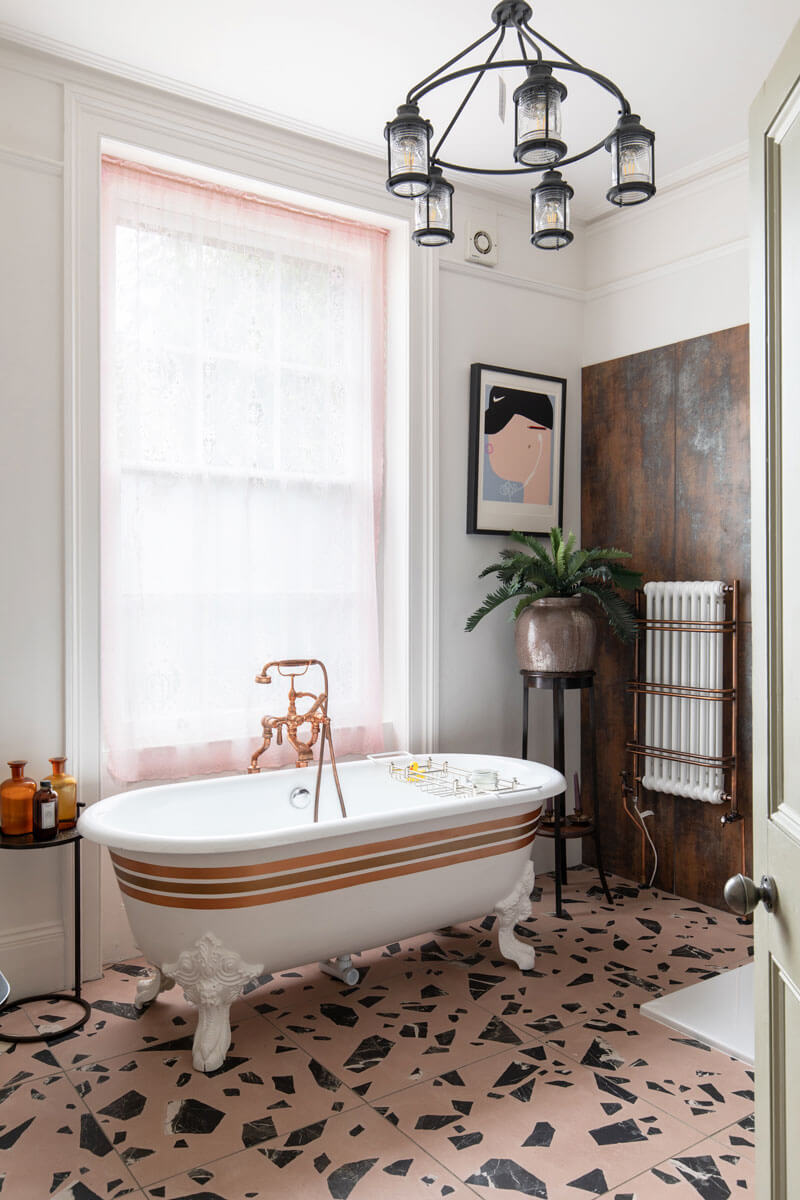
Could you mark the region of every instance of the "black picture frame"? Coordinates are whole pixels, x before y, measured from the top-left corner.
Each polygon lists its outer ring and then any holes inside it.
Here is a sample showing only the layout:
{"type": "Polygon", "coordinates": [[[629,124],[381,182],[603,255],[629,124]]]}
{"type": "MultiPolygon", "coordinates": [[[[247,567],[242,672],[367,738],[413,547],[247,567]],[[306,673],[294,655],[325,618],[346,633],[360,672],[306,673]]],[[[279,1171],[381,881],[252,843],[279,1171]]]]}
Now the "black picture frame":
{"type": "Polygon", "coordinates": [[[515,531],[545,536],[554,525],[562,527],[566,379],[535,372],[473,362],[470,369],[470,398],[468,460],[467,533],[505,535],[515,531]]]}

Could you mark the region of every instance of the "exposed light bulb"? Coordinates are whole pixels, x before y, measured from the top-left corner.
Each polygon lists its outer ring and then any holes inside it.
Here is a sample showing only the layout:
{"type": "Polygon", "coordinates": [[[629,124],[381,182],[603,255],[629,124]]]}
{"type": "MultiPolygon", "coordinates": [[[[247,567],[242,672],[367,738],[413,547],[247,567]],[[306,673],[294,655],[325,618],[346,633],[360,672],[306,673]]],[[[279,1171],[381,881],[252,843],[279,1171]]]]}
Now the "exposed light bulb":
{"type": "Polygon", "coordinates": [[[648,178],[648,174],[644,167],[644,153],[645,147],[640,143],[630,143],[623,146],[620,152],[620,168],[623,181],[634,181],[648,178]]]}
{"type": "Polygon", "coordinates": [[[419,140],[413,137],[406,136],[398,139],[397,146],[401,156],[404,169],[409,172],[424,169],[424,161],[420,146],[419,140]]]}
{"type": "Polygon", "coordinates": [[[557,199],[551,199],[545,203],[541,216],[541,224],[550,227],[556,227],[561,225],[561,210],[560,205],[557,199]]]}
{"type": "Polygon", "coordinates": [[[526,136],[533,134],[545,135],[547,131],[547,124],[548,110],[546,93],[539,92],[533,99],[526,102],[521,106],[520,116],[524,123],[523,127],[526,136]]]}

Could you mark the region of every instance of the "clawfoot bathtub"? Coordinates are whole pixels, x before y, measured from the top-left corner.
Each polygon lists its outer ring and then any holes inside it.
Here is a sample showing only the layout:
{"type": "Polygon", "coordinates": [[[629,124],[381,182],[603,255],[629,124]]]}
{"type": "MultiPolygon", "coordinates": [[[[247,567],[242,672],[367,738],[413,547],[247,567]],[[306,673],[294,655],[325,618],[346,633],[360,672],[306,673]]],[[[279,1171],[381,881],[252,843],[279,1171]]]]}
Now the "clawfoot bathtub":
{"type": "Polygon", "coordinates": [[[142,1007],[176,982],[200,1013],[192,1051],[195,1070],[211,1071],[221,1066],[230,1043],[229,1007],[250,979],[321,958],[325,969],[351,984],[358,978],[349,953],[496,911],[500,953],[524,970],[533,967],[534,949],[514,937],[514,924],[529,915],[533,873],[531,850],[544,799],[565,790],[564,777],[547,766],[513,759],[465,755],[438,756],[431,772],[409,770],[410,756],[397,755],[390,761],[347,762],[339,767],[348,816],[342,819],[329,767],[323,771],[319,822],[314,824],[310,802],[317,770],[313,767],[154,787],[109,797],[92,806],[79,819],[80,834],[108,847],[135,939],[155,971],[137,990],[136,1005],[142,1007]],[[480,778],[480,788],[471,783],[471,771],[490,772],[480,778]],[[446,757],[449,774],[437,777],[437,767],[446,757]]]}

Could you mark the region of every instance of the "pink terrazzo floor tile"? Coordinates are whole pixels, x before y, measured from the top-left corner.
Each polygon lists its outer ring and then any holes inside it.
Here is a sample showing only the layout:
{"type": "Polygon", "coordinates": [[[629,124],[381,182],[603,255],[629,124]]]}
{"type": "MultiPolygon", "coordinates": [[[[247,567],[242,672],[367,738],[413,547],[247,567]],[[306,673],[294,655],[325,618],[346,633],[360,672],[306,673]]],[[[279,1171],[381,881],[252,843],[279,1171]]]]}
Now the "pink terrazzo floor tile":
{"type": "Polygon", "coordinates": [[[423,1198],[465,1200],[475,1194],[371,1108],[364,1106],[296,1130],[266,1145],[232,1155],[145,1189],[146,1200],[187,1200],[188,1196],[234,1200],[336,1200],[419,1200],[423,1198]]]}
{"type": "Polygon", "coordinates": [[[52,1074],[32,1081],[27,1081],[0,1091],[0,1176],[4,1200],[44,1200],[49,1196],[75,1197],[79,1200],[114,1200],[137,1193],[138,1186],[124,1165],[111,1142],[63,1074],[52,1074]]]}
{"type": "MultiPolygon", "coordinates": [[[[132,1007],[142,961],[116,965],[84,989],[93,1013],[83,1032],[50,1043],[0,1047],[0,1082],[6,1115],[0,1128],[0,1190],[15,1200],[108,1200],[126,1194],[137,1200],[251,1200],[354,1195],[369,1200],[442,1195],[487,1195],[496,1190],[563,1200],[583,1194],[625,1200],[688,1196],[714,1200],[752,1190],[753,1126],[748,1069],[639,1015],[641,1000],[748,960],[752,932],[729,914],[611,878],[614,903],[608,906],[593,869],[572,870],[564,895],[566,919],[546,914],[553,895],[553,877],[538,878],[530,918],[517,927],[518,936],[537,951],[535,971],[522,972],[499,955],[493,914],[354,955],[360,985],[348,989],[312,964],[269,975],[233,1006],[234,1042],[222,1070],[206,1077],[190,1067],[196,1011],[173,989],[139,1015],[132,1007]],[[48,1150],[29,1166],[32,1129],[46,1135],[48,1150]]],[[[35,1023],[51,1030],[73,1010],[33,1005],[35,1023]]],[[[26,1011],[5,1018],[33,1029],[26,1011]]]]}
{"type": "MultiPolygon", "coordinates": [[[[48,1043],[57,1064],[66,1069],[82,1063],[137,1050],[174,1038],[195,1033],[198,1012],[177,986],[163,993],[142,1011],[134,1007],[137,982],[150,975],[152,969],[143,959],[107,967],[102,979],[88,982],[83,986],[82,994],[93,1010],[84,1028],[48,1043]]],[[[45,1002],[25,1005],[35,1027],[40,1030],[54,1030],[73,1019],[75,1010],[45,1002]]],[[[242,1000],[238,1000],[231,1008],[231,1022],[240,1024],[253,1016],[253,1009],[242,1000]]]]}
{"type": "MultiPolygon", "coordinates": [[[[10,1043],[0,1041],[0,1087],[4,1087],[24,1079],[29,1079],[52,1074],[59,1069],[59,1064],[45,1043],[39,1041],[31,1043],[10,1043]]],[[[37,1032],[33,1025],[23,1004],[3,1013],[1,1027],[4,1032],[10,1035],[31,1036],[37,1032]]],[[[64,1011],[70,1013],[73,1019],[81,1013],[73,1006],[64,1006],[64,1011]]]]}
{"type": "Polygon", "coordinates": [[[448,1073],[439,1078],[383,1098],[387,1118],[480,1195],[503,1189],[515,1194],[554,1198],[588,1193],[597,1196],[633,1174],[647,1169],[687,1145],[687,1128],[652,1106],[647,1098],[636,1098],[557,1054],[540,1044],[497,1055],[448,1073]]]}
{"type": "Polygon", "coordinates": [[[531,1041],[533,1036],[514,1029],[492,1013],[466,999],[453,997],[437,982],[409,968],[407,973],[370,986],[370,981],[351,989],[327,978],[315,988],[288,989],[268,998],[268,1007],[259,1006],[273,1023],[372,1103],[376,1097],[442,1072],[450,1065],[459,1065],[497,1052],[501,1047],[531,1041]]]}
{"type": "MultiPolygon", "coordinates": [[[[621,905],[632,906],[640,902],[641,896],[648,893],[635,884],[618,876],[607,873],[606,877],[611,897],[611,905],[606,897],[596,867],[579,864],[568,868],[566,884],[562,884],[562,909],[571,917],[578,913],[590,911],[610,911],[621,905]]],[[[555,877],[553,872],[537,875],[534,890],[534,901],[543,915],[554,917],[555,901],[555,877]]]]}
{"type": "Polygon", "coordinates": [[[293,1130],[360,1104],[360,1100],[321,1064],[280,1034],[269,1022],[255,1018],[234,1029],[229,1053],[221,1068],[208,1074],[193,1070],[189,1037],[69,1071],[70,1079],[140,1185],[148,1184],[236,1151],[270,1141],[293,1130]]]}
{"type": "Polygon", "coordinates": [[[620,1087],[642,1097],[647,1096],[648,1102],[697,1129],[700,1136],[712,1134],[751,1114],[754,1102],[752,1069],[745,1064],[680,1033],[661,1026],[631,1008],[624,1017],[581,1023],[554,1035],[548,1043],[578,1063],[616,1082],[620,1087]],[[680,1074],[675,1072],[679,1060],[680,1074]]]}
{"type": "Polygon", "coordinates": [[[724,1146],[727,1151],[742,1155],[755,1160],[755,1122],[754,1113],[750,1114],[726,1128],[714,1134],[714,1139],[724,1146]]]}
{"type": "Polygon", "coordinates": [[[603,1200],[699,1200],[725,1200],[738,1197],[754,1197],[754,1164],[752,1160],[738,1154],[721,1149],[715,1141],[705,1141],[690,1148],[627,1181],[616,1189],[607,1193],[603,1200]]]}

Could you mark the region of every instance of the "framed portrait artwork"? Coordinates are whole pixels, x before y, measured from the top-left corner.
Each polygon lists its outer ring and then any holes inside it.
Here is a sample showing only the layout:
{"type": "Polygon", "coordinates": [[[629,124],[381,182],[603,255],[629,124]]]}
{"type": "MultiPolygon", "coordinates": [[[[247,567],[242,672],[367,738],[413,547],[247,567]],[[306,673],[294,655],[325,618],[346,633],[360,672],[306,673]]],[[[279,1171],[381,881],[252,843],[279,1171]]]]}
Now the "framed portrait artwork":
{"type": "Polygon", "coordinates": [[[512,531],[546,535],[552,526],[562,524],[566,379],[474,362],[471,366],[469,435],[467,533],[507,534],[512,531]]]}

